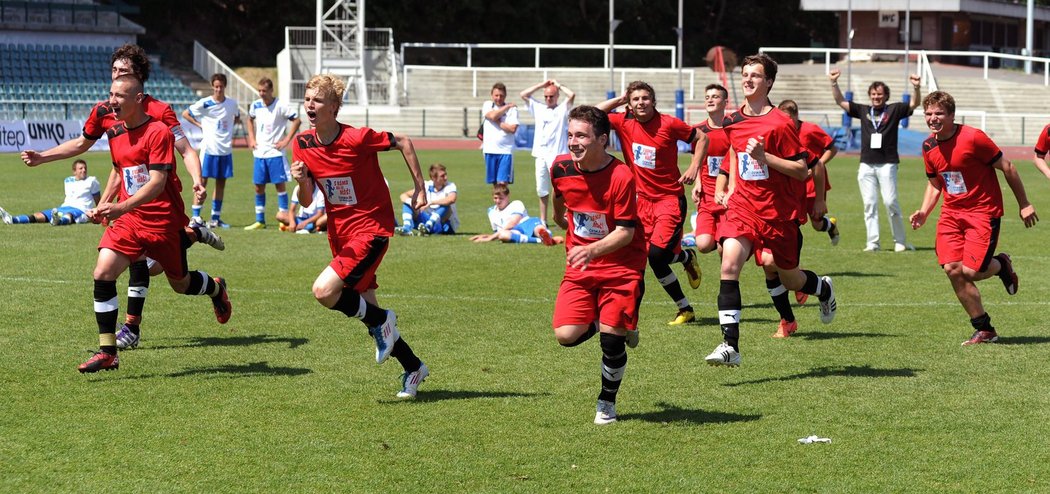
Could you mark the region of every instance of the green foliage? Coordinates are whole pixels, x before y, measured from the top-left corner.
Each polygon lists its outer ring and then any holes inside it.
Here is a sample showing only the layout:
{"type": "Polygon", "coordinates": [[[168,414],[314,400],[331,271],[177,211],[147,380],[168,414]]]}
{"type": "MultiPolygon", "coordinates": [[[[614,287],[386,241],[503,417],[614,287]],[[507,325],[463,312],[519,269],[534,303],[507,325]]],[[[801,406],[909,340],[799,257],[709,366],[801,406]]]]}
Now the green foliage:
{"type": "MultiPolygon", "coordinates": [[[[1050,376],[1050,339],[1044,327],[1050,260],[1042,250],[1045,225],[1025,232],[1008,188],[1000,247],[1012,255],[1021,278],[1019,294],[1009,298],[995,278],[978,283],[1002,343],[960,348],[972,330],[933,254],[934,222],[909,236],[918,252],[861,254],[864,238],[854,156],[839,156],[830,165],[830,205],[843,233],[839,247],[807,227],[803,266],[834,277],[840,312],[832,325],[821,325],[814,302],[796,309],[801,329],[788,340],[772,340],[777,320],[756,266],[743,272],[742,367],[733,369],[707,367],[702,359],[721,339],[716,322],[717,257],[703,256],[704,283],[689,294],[702,322],[681,329],[665,326],[675,309],[650,274],[641,314],[641,346],[632,352],[618,404],[621,422],[604,428],[591,424],[600,380],[597,341],[562,349],[553,339],[549,320],[564,264],[563,248],[469,243],[465,234],[485,231],[490,197],[478,151],[419,151],[424,165],[441,160],[459,187],[463,236],[394,238],[379,273],[379,302],[397,311],[403,335],[433,370],[415,403],[396,402],[400,369],[394,360],[377,367],[363,324],[322,308],[310,295],[312,281],[331,259],[325,237],[240,229],[254,220],[248,153],[238,149],[225,203],[225,253],[195,245],[189,252],[190,267],[228,278],[235,312],[228,326],[217,325],[207,299],[174,295],[162,278],[154,278],[146,306],[141,348],[121,353],[121,370],[81,376],[74,369],[96,345],[90,280],[101,230],[97,226],[0,225],[0,311],[5,317],[0,345],[4,365],[0,492],[72,491],[98,485],[114,491],[286,492],[813,492],[1046,491],[1050,411],[1045,385],[1050,376]],[[800,445],[796,439],[813,434],[832,438],[832,444],[800,445]]],[[[2,206],[17,214],[50,207],[60,201],[66,162],[29,170],[13,155],[0,155],[5,178],[2,206]]],[[[901,203],[907,215],[918,206],[925,181],[920,161],[907,159],[900,172],[901,203]]],[[[536,209],[528,153],[519,153],[514,197],[536,209]]],[[[1018,164],[1036,207],[1048,205],[1047,185],[1026,161],[1018,164]]],[[[395,195],[410,185],[398,153],[384,153],[383,164],[395,195]]],[[[104,181],[109,155],[90,154],[89,169],[104,181]]],[[[274,213],[274,189],[268,188],[269,214],[274,213]]]]}

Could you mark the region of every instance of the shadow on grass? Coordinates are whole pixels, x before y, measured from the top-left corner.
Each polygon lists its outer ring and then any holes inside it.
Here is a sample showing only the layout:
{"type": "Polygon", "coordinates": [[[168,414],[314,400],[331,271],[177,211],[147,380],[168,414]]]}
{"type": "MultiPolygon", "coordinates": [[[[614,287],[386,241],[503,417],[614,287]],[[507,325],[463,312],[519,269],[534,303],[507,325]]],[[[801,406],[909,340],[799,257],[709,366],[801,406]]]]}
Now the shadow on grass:
{"type": "MultiPolygon", "coordinates": [[[[691,322],[684,324],[684,326],[714,326],[718,327],[720,323],[717,317],[701,317],[703,318],[698,318],[691,322]]],[[[776,322],[776,321],[766,318],[745,318],[741,319],[741,323],[765,323],[776,322]]]]}
{"type": "Polygon", "coordinates": [[[888,338],[902,336],[898,335],[879,333],[847,332],[828,332],[817,330],[814,332],[799,332],[792,335],[792,339],[799,338],[810,340],[827,340],[847,338],[888,338]]]}
{"type": "Polygon", "coordinates": [[[880,369],[865,365],[866,366],[830,366],[811,369],[807,372],[788,376],[772,378],[766,378],[736,383],[727,383],[722,386],[733,387],[745,385],[787,381],[812,378],[839,377],[875,377],[879,378],[890,377],[914,377],[920,369],[905,368],[895,369],[880,369]]]}
{"type": "MultiPolygon", "coordinates": [[[[415,402],[429,402],[455,400],[485,399],[500,398],[529,398],[550,395],[546,393],[501,392],[487,391],[455,390],[431,389],[429,390],[419,390],[415,402]]],[[[384,400],[384,402],[405,402],[402,400],[384,400]]]]}
{"type": "Polygon", "coordinates": [[[996,344],[1005,345],[1020,345],[1043,344],[1050,343],[1050,337],[1046,336],[1028,336],[1006,337],[1000,336],[996,344]]]}
{"type": "Polygon", "coordinates": [[[724,412],[710,411],[699,409],[686,409],[664,402],[660,402],[655,405],[662,410],[643,413],[619,414],[619,420],[639,420],[658,423],[668,423],[683,422],[695,424],[706,424],[723,423],[746,422],[760,419],[762,415],[748,415],[724,412]]]}
{"type": "Polygon", "coordinates": [[[307,368],[287,367],[272,367],[265,361],[238,365],[234,364],[209,367],[205,367],[193,368],[178,372],[167,374],[163,377],[182,377],[204,375],[219,375],[226,374],[232,377],[255,377],[278,376],[299,376],[312,373],[312,370],[307,368]]]}
{"type": "Polygon", "coordinates": [[[183,338],[187,342],[181,345],[151,346],[144,346],[140,349],[147,350],[161,350],[187,348],[210,347],[239,346],[247,346],[276,343],[283,344],[287,344],[290,350],[309,343],[309,338],[303,338],[281,337],[263,334],[261,335],[251,335],[224,337],[218,336],[183,338]]]}
{"type": "Polygon", "coordinates": [[[846,272],[831,272],[821,274],[834,278],[838,277],[857,278],[891,277],[896,275],[887,273],[873,272],[844,271],[846,272]]]}

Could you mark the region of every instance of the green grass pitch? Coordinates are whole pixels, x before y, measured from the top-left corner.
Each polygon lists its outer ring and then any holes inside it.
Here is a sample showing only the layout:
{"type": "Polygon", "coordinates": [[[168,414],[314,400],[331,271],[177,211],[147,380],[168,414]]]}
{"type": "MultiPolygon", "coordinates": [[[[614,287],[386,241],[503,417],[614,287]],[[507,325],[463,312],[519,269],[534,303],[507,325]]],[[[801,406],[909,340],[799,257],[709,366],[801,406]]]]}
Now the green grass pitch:
{"type": "MultiPolygon", "coordinates": [[[[75,368],[97,344],[91,278],[101,228],[94,226],[0,225],[0,362],[0,433],[0,492],[67,492],[87,487],[136,492],[914,492],[1049,491],[1050,487],[1050,399],[1050,334],[1047,330],[1047,224],[1025,231],[1003,180],[1006,208],[999,249],[1011,253],[1020,277],[1020,292],[1008,297],[996,278],[978,284],[1002,343],[960,348],[972,330],[933,254],[934,221],[908,237],[916,252],[862,254],[864,233],[854,157],[840,156],[829,165],[833,187],[828,201],[844,236],[836,248],[806,225],[803,266],[834,278],[840,310],[832,325],[821,325],[814,302],[796,310],[801,330],[788,340],[771,339],[778,320],[757,267],[746,268],[743,277],[742,367],[709,368],[702,359],[722,339],[716,324],[717,256],[702,256],[703,285],[689,294],[701,323],[678,329],[666,326],[675,309],[650,273],[640,319],[641,346],[632,352],[619,400],[620,423],[602,428],[592,424],[600,373],[597,339],[576,348],[561,348],[551,335],[550,316],[564,265],[563,248],[470,243],[466,235],[488,230],[485,210],[491,202],[479,151],[418,151],[423,165],[442,161],[460,190],[461,236],[394,238],[379,273],[379,301],[398,312],[401,333],[433,371],[415,402],[397,402],[400,369],[395,360],[378,367],[363,324],[323,308],[311,297],[310,284],[331,258],[325,237],[277,232],[242,230],[254,220],[249,153],[238,149],[225,203],[225,253],[198,244],[189,251],[190,267],[228,278],[235,313],[227,326],[217,325],[207,299],[175,295],[162,278],[154,278],[146,306],[141,347],[121,354],[121,370],[81,376],[75,368]],[[799,445],[797,439],[813,434],[832,438],[832,444],[799,445]]],[[[49,208],[61,201],[61,178],[70,174],[68,161],[29,170],[13,154],[0,156],[0,205],[16,214],[49,208]]],[[[906,216],[918,207],[925,184],[921,161],[906,158],[900,172],[901,203],[906,216]]],[[[1033,203],[1044,216],[1050,215],[1048,185],[1029,162],[1017,162],[1033,203]]],[[[530,157],[520,152],[512,195],[537,213],[530,157]]],[[[394,198],[410,184],[397,152],[381,155],[394,198]]],[[[89,171],[104,181],[109,170],[109,154],[88,154],[89,171]]],[[[885,209],[880,209],[884,246],[889,236],[885,209]]],[[[123,321],[126,275],[118,283],[123,321]]],[[[268,215],[275,213],[275,192],[268,188],[268,215]]]]}

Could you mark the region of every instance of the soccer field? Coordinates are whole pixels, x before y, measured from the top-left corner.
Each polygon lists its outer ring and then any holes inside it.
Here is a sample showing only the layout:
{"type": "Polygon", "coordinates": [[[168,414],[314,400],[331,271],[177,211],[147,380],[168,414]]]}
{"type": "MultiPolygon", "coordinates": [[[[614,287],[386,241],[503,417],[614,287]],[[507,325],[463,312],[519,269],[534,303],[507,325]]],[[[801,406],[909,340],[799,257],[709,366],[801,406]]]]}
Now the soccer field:
{"type": "MultiPolygon", "coordinates": [[[[98,226],[0,225],[0,250],[2,394],[0,492],[66,492],[88,488],[137,492],[807,492],[1050,491],[1050,398],[1050,333],[1046,330],[1050,258],[1043,248],[1049,224],[1025,231],[1012,195],[1000,177],[1006,207],[999,250],[1010,253],[1020,278],[1020,293],[1009,297],[996,277],[978,284],[1001,343],[961,348],[972,329],[933,253],[934,220],[909,236],[917,251],[894,254],[884,207],[880,211],[884,252],[865,253],[862,208],[856,183],[857,157],[841,156],[831,162],[829,206],[843,234],[837,247],[805,225],[802,266],[833,278],[840,308],[832,325],[821,325],[815,301],[796,309],[800,331],[787,340],[772,339],[778,321],[757,266],[742,274],[741,367],[708,367],[702,359],[721,341],[715,306],[719,264],[716,254],[700,258],[705,281],[689,294],[700,323],[669,328],[675,307],[649,272],[640,321],[641,345],[632,351],[618,400],[619,424],[592,425],[601,370],[597,338],[575,348],[560,348],[549,329],[554,298],[564,267],[564,248],[470,243],[467,236],[488,231],[485,209],[492,203],[479,151],[418,151],[423,167],[441,161],[458,187],[462,234],[450,237],[395,237],[379,272],[379,303],[397,312],[402,334],[432,371],[415,402],[398,402],[400,368],[395,360],[376,367],[373,344],[361,323],[319,306],[310,293],[312,281],[331,259],[325,236],[283,234],[274,227],[276,193],[268,187],[269,230],[243,231],[254,219],[249,152],[238,149],[224,204],[224,253],[199,244],[189,251],[189,267],[227,278],[234,310],[229,325],[217,325],[208,299],[175,295],[162,277],[152,279],[139,349],[122,352],[120,370],[82,376],[75,369],[97,346],[91,279],[101,230],[98,226]],[[797,439],[816,434],[833,443],[801,445],[797,439]]],[[[61,203],[61,179],[69,174],[69,161],[28,169],[11,153],[1,156],[0,206],[19,215],[61,203]]],[[[906,216],[918,207],[926,182],[921,160],[911,158],[900,169],[901,204],[906,216]]],[[[1036,210],[1050,220],[1050,187],[1029,161],[1016,162],[1036,210]]],[[[512,195],[537,212],[530,156],[519,151],[512,195]]],[[[394,198],[411,184],[398,152],[381,154],[394,198]]],[[[109,154],[88,154],[89,173],[104,182],[111,166],[109,154]]],[[[122,322],[127,276],[118,281],[122,322]]]]}

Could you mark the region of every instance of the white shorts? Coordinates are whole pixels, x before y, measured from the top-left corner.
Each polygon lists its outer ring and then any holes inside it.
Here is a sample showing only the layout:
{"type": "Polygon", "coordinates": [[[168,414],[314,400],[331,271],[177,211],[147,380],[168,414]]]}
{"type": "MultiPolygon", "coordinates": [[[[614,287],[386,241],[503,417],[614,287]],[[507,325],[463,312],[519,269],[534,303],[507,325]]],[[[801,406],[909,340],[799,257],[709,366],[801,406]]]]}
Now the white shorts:
{"type": "Polygon", "coordinates": [[[551,189],[550,171],[552,166],[552,160],[545,158],[535,158],[535,168],[536,190],[538,197],[545,197],[550,195],[551,189]]]}

